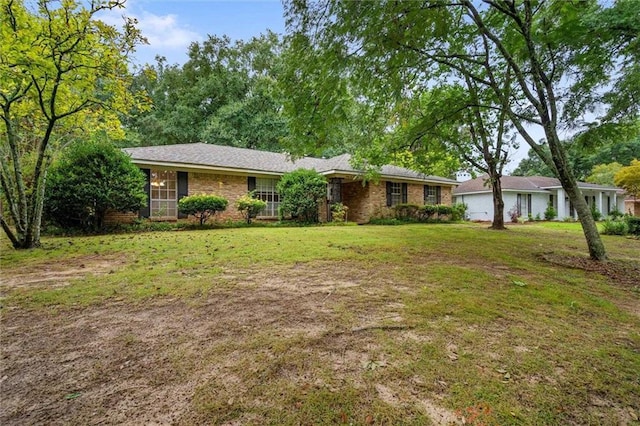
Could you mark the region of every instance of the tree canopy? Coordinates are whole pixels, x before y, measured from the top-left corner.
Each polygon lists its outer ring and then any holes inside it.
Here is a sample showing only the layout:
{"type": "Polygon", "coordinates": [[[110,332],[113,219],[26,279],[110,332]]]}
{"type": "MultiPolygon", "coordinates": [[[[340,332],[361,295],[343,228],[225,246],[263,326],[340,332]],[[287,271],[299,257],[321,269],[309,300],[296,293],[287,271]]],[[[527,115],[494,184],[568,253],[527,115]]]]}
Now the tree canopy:
{"type": "Polygon", "coordinates": [[[629,166],[621,168],[616,174],[614,178],[615,183],[626,191],[628,195],[636,198],[640,197],[640,160],[632,160],[629,166]]]}
{"type": "Polygon", "coordinates": [[[47,170],[56,149],[88,129],[101,130],[114,134],[122,132],[117,112],[130,110],[136,104],[141,108],[140,99],[129,91],[130,79],[128,55],[143,40],[131,20],[125,21],[123,29],[119,30],[97,19],[96,14],[102,10],[121,7],[125,0],[80,2],[71,0],[61,2],[42,0],[34,8],[26,6],[22,0],[0,0],[0,43],[2,50],[0,57],[0,116],[2,123],[0,130],[0,180],[9,218],[0,215],[0,223],[15,248],[29,248],[39,245],[40,227],[47,170]]]}
{"type": "MultiPolygon", "coordinates": [[[[622,0],[611,5],[603,5],[594,0],[580,2],[552,1],[488,1],[479,3],[470,0],[413,2],[349,2],[327,0],[318,2],[290,1],[286,7],[294,57],[305,52],[308,58],[292,76],[307,89],[300,92],[306,98],[298,103],[311,121],[307,128],[325,128],[345,116],[345,94],[350,93],[385,120],[376,128],[384,133],[398,122],[386,120],[400,103],[420,95],[440,82],[471,80],[481,88],[490,92],[520,135],[554,172],[577,210],[592,258],[603,260],[606,254],[590,211],[578,188],[575,176],[567,163],[566,149],[558,135],[561,128],[574,127],[585,114],[604,110],[603,119],[625,119],[636,112],[637,106],[631,102],[618,102],[611,89],[624,90],[632,99],[638,89],[629,83],[638,78],[637,53],[639,26],[633,0],[622,0]],[[538,127],[544,132],[548,153],[532,136],[531,127],[538,127]],[[600,31],[603,35],[599,43],[593,43],[593,31],[600,31]],[[508,84],[502,84],[504,73],[511,76],[508,84]]],[[[299,134],[310,136],[303,124],[294,127],[299,134]]]]}
{"type": "Polygon", "coordinates": [[[191,43],[188,53],[189,60],[183,65],[167,64],[164,58],[157,58],[156,64],[147,67],[135,77],[133,88],[147,90],[154,107],[149,111],[135,114],[125,120],[129,135],[129,144],[158,145],[166,144],[203,142],[257,149],[280,151],[279,140],[287,134],[287,124],[281,112],[282,104],[281,94],[276,83],[281,67],[280,62],[282,42],[275,33],[269,32],[248,41],[232,41],[227,37],[210,36],[206,41],[191,43]]]}

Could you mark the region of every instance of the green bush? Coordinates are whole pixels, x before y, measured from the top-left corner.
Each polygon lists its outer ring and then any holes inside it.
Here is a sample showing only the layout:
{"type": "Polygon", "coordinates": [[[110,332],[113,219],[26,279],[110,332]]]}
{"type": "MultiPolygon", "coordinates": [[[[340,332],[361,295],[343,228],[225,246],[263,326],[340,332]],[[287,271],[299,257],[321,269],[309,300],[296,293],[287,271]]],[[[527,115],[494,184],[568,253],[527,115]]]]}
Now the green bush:
{"type": "Polygon", "coordinates": [[[236,206],[237,208],[245,219],[247,224],[250,224],[252,219],[254,219],[260,212],[266,208],[267,204],[265,201],[258,199],[254,198],[254,193],[253,191],[243,196],[236,201],[236,206]]]}
{"type": "Polygon", "coordinates": [[[340,202],[331,205],[332,218],[332,222],[346,222],[347,216],[348,207],[342,203],[340,202]]]}
{"type": "Polygon", "coordinates": [[[178,210],[182,213],[195,216],[199,221],[200,225],[203,225],[206,220],[217,212],[225,210],[229,201],[223,197],[212,195],[200,194],[181,198],[178,203],[178,210]]]}
{"type": "Polygon", "coordinates": [[[623,236],[629,234],[629,226],[626,221],[622,220],[616,220],[607,219],[602,223],[603,227],[602,230],[602,234],[609,235],[621,235],[623,236]]]}
{"type": "Polygon", "coordinates": [[[595,221],[599,221],[602,217],[602,215],[595,206],[594,204],[592,207],[591,205],[591,214],[594,220],[595,221]]]}
{"type": "Polygon", "coordinates": [[[398,204],[394,207],[395,213],[395,217],[400,220],[409,221],[418,219],[418,213],[420,206],[413,204],[398,204]]]}
{"type": "Polygon", "coordinates": [[[466,204],[462,203],[457,203],[452,206],[452,215],[451,220],[456,221],[464,220],[466,216],[466,214],[468,207],[466,204]]]}
{"type": "Polygon", "coordinates": [[[284,174],[278,183],[276,189],[281,198],[280,211],[279,210],[280,218],[290,217],[296,221],[306,223],[317,223],[319,220],[319,203],[326,195],[326,187],[327,183],[326,178],[314,170],[304,169],[298,169],[294,171],[284,174]]]}
{"type": "Polygon", "coordinates": [[[617,219],[624,216],[625,215],[616,208],[615,208],[609,212],[608,216],[609,216],[613,219],[617,219]]]}
{"type": "Polygon", "coordinates": [[[544,213],[544,216],[545,220],[550,221],[556,218],[557,216],[557,212],[556,210],[551,203],[548,203],[547,207],[544,213]]]}
{"type": "Polygon", "coordinates": [[[640,217],[632,216],[628,215],[624,217],[624,220],[628,227],[628,233],[633,235],[640,236],[640,217]]]}
{"type": "Polygon", "coordinates": [[[85,142],[78,142],[65,149],[58,160],[54,162],[48,173],[44,204],[44,218],[64,228],[71,228],[97,231],[103,229],[106,212],[112,210],[123,212],[137,211],[146,204],[146,195],[144,191],[145,176],[131,161],[129,156],[115,147],[108,141],[96,140],[85,142]]]}

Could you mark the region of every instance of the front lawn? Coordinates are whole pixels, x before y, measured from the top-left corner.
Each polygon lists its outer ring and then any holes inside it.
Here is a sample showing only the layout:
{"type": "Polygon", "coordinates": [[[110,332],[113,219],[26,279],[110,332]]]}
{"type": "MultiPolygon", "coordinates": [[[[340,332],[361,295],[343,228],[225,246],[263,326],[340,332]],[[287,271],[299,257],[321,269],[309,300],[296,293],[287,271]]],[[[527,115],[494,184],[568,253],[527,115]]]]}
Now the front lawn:
{"type": "Polygon", "coordinates": [[[0,256],[2,303],[0,385],[0,424],[304,424],[472,424],[481,425],[598,424],[640,424],[640,240],[603,236],[611,261],[603,265],[590,262],[579,224],[569,223],[512,225],[508,231],[492,231],[476,224],[222,229],[43,239],[43,249],[14,252],[3,239],[0,256]]]}

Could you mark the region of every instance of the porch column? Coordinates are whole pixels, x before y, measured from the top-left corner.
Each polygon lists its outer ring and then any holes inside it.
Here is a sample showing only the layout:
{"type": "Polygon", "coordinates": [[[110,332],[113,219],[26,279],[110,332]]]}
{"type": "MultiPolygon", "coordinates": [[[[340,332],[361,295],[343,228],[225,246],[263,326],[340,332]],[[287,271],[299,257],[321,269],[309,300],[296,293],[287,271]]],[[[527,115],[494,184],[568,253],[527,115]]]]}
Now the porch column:
{"type": "Polygon", "coordinates": [[[613,196],[612,198],[613,202],[613,208],[615,208],[617,210],[623,212],[621,213],[625,213],[624,210],[624,205],[621,211],[618,207],[617,198],[617,191],[613,191],[613,196]]]}
{"type": "Polygon", "coordinates": [[[557,197],[556,195],[557,203],[557,220],[561,220],[566,216],[565,209],[565,194],[564,189],[561,188],[557,190],[557,197]]]}
{"type": "Polygon", "coordinates": [[[603,206],[603,192],[601,191],[600,190],[598,194],[597,207],[598,211],[602,214],[602,217],[606,216],[608,213],[609,212],[605,212],[603,206]]]}

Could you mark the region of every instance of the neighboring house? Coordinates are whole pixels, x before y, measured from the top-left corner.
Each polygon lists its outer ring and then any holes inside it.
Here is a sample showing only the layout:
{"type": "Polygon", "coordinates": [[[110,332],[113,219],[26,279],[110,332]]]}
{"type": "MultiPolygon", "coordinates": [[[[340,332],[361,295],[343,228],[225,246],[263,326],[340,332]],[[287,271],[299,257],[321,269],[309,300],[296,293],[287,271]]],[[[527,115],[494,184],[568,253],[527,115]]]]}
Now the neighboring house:
{"type": "Polygon", "coordinates": [[[627,213],[634,216],[640,216],[640,198],[630,197],[625,199],[624,204],[624,213],[627,213]]]}
{"type": "MultiPolygon", "coordinates": [[[[510,210],[515,209],[519,216],[527,217],[531,215],[534,219],[537,215],[544,219],[544,213],[550,202],[557,212],[557,219],[561,220],[567,217],[577,218],[577,215],[558,179],[554,178],[538,176],[523,177],[517,176],[503,176],[501,181],[504,204],[504,221],[510,221],[510,210]]],[[[467,214],[470,220],[493,221],[493,201],[491,188],[487,182],[487,177],[483,176],[462,183],[453,191],[455,202],[468,205],[467,214]]],[[[621,189],[613,187],[582,182],[578,182],[578,186],[588,205],[605,215],[614,210],[624,212],[624,197],[621,189]]]]}
{"type": "MultiPolygon", "coordinates": [[[[389,214],[389,208],[399,203],[451,205],[452,190],[458,183],[454,180],[433,176],[428,176],[400,167],[387,165],[382,167],[378,182],[362,182],[362,172],[353,168],[349,163],[350,158],[347,154],[327,159],[304,157],[294,162],[285,154],[201,143],[128,148],[123,150],[131,156],[132,162],[142,169],[147,177],[148,206],[140,212],[140,216],[161,220],[174,220],[180,217],[176,203],[182,196],[204,193],[219,195],[229,199],[228,209],[217,217],[224,219],[241,220],[241,216],[235,207],[236,200],[250,191],[254,191],[257,197],[267,202],[267,208],[257,217],[263,219],[277,219],[280,199],[276,189],[277,182],[283,174],[301,168],[314,169],[326,177],[328,182],[327,197],[320,205],[320,221],[330,220],[329,204],[341,202],[348,207],[348,221],[364,223],[375,217],[389,214]]],[[[121,215],[110,220],[127,220],[121,215]]]]}

